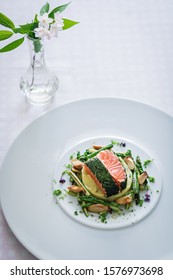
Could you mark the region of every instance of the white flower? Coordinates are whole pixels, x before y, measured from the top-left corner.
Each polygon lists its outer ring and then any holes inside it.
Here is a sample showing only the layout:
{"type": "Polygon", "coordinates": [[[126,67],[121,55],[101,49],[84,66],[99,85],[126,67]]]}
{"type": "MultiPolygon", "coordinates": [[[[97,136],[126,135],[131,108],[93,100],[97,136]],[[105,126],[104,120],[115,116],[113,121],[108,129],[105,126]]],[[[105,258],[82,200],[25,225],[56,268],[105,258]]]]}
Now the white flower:
{"type": "Polygon", "coordinates": [[[39,27],[34,29],[35,35],[37,37],[41,39],[47,38],[48,39],[52,38],[51,37],[50,31],[47,29],[43,27],[39,27]]]}
{"type": "Polygon", "coordinates": [[[50,28],[50,33],[52,37],[58,37],[58,34],[59,28],[57,24],[52,24],[50,28]]]}
{"type": "Polygon", "coordinates": [[[58,12],[54,14],[55,22],[54,24],[57,25],[58,30],[62,30],[63,25],[64,27],[64,22],[62,18],[60,13],[58,12]]]}
{"type": "Polygon", "coordinates": [[[39,22],[39,27],[43,27],[47,29],[49,28],[49,26],[53,21],[54,20],[48,17],[48,13],[44,13],[42,16],[38,15],[37,18],[39,22]]]}
{"type": "Polygon", "coordinates": [[[58,31],[63,29],[64,23],[64,22],[59,12],[54,14],[54,20],[48,17],[48,13],[44,13],[42,16],[38,16],[38,20],[39,22],[38,27],[34,29],[35,35],[37,38],[44,39],[44,38],[51,39],[51,37],[58,37],[58,31]]]}

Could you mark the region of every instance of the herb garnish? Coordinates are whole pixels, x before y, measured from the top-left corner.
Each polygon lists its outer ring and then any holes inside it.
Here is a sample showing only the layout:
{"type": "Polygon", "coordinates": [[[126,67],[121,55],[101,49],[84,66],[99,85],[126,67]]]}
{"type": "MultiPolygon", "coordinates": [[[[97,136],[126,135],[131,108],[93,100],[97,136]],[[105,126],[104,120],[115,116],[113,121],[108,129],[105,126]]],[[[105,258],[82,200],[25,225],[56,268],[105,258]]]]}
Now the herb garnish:
{"type": "Polygon", "coordinates": [[[99,214],[99,218],[102,223],[107,223],[107,216],[108,212],[104,212],[99,214]]]}
{"type": "Polygon", "coordinates": [[[155,178],[151,176],[148,177],[149,182],[155,183],[153,182],[155,182],[155,178]]]}
{"type": "Polygon", "coordinates": [[[72,168],[72,164],[67,164],[64,166],[68,169],[71,169],[72,168]]]}
{"type": "Polygon", "coordinates": [[[53,195],[58,196],[62,194],[62,191],[58,189],[53,191],[53,195]]]}
{"type": "Polygon", "coordinates": [[[121,142],[113,140],[111,140],[111,144],[119,146],[126,147],[126,143],[125,142],[121,142]]]}
{"type": "Polygon", "coordinates": [[[153,161],[153,159],[151,160],[145,160],[143,164],[145,168],[153,161]]]}
{"type": "Polygon", "coordinates": [[[140,199],[139,204],[140,207],[144,206],[143,205],[144,200],[142,199],[140,199]]]}
{"type": "Polygon", "coordinates": [[[80,157],[80,151],[77,151],[77,155],[76,158],[79,159],[80,157]]]}
{"type": "Polygon", "coordinates": [[[111,140],[111,144],[119,146],[120,144],[120,142],[113,140],[111,140]]]}

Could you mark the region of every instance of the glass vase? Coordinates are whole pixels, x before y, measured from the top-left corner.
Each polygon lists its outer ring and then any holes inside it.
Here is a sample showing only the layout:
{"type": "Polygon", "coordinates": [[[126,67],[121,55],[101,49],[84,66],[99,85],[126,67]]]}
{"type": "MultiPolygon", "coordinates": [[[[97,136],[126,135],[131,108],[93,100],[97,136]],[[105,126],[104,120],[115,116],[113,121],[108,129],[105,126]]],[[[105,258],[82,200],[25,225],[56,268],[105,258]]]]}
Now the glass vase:
{"type": "Polygon", "coordinates": [[[28,41],[30,53],[30,64],[25,74],[21,77],[20,86],[21,91],[23,92],[27,101],[32,104],[41,106],[46,104],[53,100],[55,93],[58,88],[58,86],[59,82],[57,77],[47,68],[44,57],[44,44],[43,40],[37,39],[28,38],[28,41]]]}

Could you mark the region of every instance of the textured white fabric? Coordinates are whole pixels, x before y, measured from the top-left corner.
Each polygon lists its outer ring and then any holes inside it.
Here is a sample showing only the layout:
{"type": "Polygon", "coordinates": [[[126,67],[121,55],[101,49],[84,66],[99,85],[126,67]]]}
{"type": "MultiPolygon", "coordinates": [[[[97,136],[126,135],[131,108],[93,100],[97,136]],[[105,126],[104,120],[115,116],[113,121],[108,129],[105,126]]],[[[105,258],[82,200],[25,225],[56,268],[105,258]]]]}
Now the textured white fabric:
{"type": "MultiPolygon", "coordinates": [[[[64,13],[64,17],[80,21],[80,24],[68,30],[60,32],[58,40],[54,39],[45,43],[46,61],[49,68],[56,72],[60,81],[60,86],[53,103],[45,107],[38,108],[27,104],[19,89],[19,80],[29,63],[29,56],[28,47],[26,41],[22,46],[10,53],[0,54],[0,166],[2,163],[5,155],[13,141],[24,128],[36,118],[53,108],[73,100],[89,97],[111,96],[135,99],[154,106],[173,116],[173,0],[167,0],[85,0],[74,0],[64,13]]],[[[0,10],[11,18],[17,24],[23,24],[30,21],[45,1],[12,0],[1,1],[0,10]]],[[[0,221],[0,259],[24,259],[33,258],[16,239],[10,231],[1,212],[0,221]]],[[[50,1],[52,8],[57,4],[56,0],[50,1]]],[[[6,41],[1,41],[0,46],[6,45],[6,41]]],[[[58,1],[59,5],[65,1],[58,1]]]]}

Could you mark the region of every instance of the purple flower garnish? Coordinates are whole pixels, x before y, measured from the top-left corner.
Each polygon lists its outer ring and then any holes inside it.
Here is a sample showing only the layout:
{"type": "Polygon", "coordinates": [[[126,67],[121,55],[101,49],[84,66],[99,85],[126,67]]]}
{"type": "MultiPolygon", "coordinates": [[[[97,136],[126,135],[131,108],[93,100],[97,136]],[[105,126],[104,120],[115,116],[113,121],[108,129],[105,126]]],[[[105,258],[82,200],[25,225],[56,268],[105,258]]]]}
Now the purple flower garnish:
{"type": "Polygon", "coordinates": [[[126,143],[124,142],[122,142],[121,141],[120,146],[126,147],[126,143]]]}
{"type": "Polygon", "coordinates": [[[144,201],[146,202],[150,202],[150,194],[149,196],[148,191],[145,195],[145,197],[144,201]]]}
{"type": "Polygon", "coordinates": [[[60,178],[59,183],[64,184],[66,181],[63,177],[66,172],[67,171],[63,171],[60,178]]]}
{"type": "Polygon", "coordinates": [[[59,183],[63,184],[64,183],[67,181],[65,179],[61,177],[59,181],[59,183]]]}

